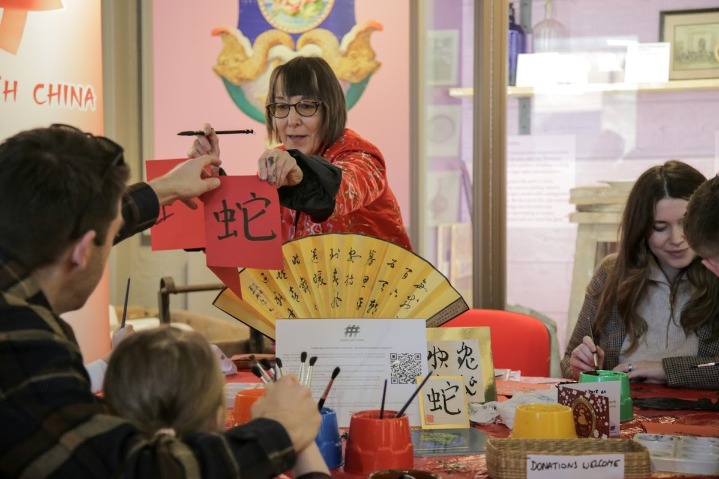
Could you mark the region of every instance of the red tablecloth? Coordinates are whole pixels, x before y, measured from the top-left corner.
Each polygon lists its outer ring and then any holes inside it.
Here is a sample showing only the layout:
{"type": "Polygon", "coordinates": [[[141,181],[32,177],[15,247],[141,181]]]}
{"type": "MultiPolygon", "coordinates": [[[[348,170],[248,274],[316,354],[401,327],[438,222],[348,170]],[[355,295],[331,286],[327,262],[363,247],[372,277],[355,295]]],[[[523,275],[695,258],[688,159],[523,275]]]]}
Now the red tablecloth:
{"type": "MultiPolygon", "coordinates": [[[[646,432],[641,423],[653,423],[666,424],[670,423],[707,426],[715,431],[714,436],[719,437],[719,412],[713,411],[640,409],[635,407],[635,419],[621,424],[621,438],[632,438],[636,433],[646,432]]],[[[481,479],[488,478],[487,474],[486,459],[484,453],[475,455],[415,458],[414,467],[418,469],[429,470],[440,473],[443,479],[481,479]]],[[[688,390],[669,388],[661,385],[643,384],[631,384],[632,398],[668,397],[693,400],[704,398],[709,398],[715,401],[719,400],[719,392],[715,391],[688,390]]],[[[508,437],[510,431],[502,422],[475,427],[492,437],[508,437]]],[[[359,479],[367,476],[348,473],[341,468],[332,470],[332,478],[337,479],[359,479]]],[[[707,478],[711,476],[676,475],[676,473],[654,472],[650,478],[707,478]]],[[[257,382],[257,378],[246,372],[241,372],[236,376],[228,378],[228,382],[257,382]]],[[[523,390],[554,387],[552,384],[544,384],[536,381],[524,383],[518,388],[523,390]]],[[[497,380],[497,391],[506,391],[514,386],[509,382],[497,380]]],[[[232,424],[232,411],[228,411],[228,425],[232,424]]]]}

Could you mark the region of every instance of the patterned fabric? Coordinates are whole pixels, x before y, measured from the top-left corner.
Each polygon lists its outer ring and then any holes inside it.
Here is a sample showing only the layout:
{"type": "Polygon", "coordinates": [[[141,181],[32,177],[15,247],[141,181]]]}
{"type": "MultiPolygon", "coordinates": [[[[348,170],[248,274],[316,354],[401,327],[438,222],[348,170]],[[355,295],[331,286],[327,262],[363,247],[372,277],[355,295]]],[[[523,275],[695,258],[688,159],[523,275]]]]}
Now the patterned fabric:
{"type": "MultiPolygon", "coordinates": [[[[221,434],[196,433],[185,436],[181,441],[166,438],[146,440],[129,423],[107,413],[105,406],[90,391],[89,379],[83,366],[82,357],[71,327],[54,313],[35,279],[22,266],[0,251],[0,478],[104,478],[115,477],[178,478],[195,477],[218,478],[270,478],[290,469],[297,460],[289,437],[280,423],[267,419],[259,419],[221,434]]],[[[150,219],[152,211],[146,211],[146,205],[133,204],[137,216],[126,218],[126,231],[138,231],[136,219],[150,219]]],[[[126,200],[131,204],[134,192],[126,200]]],[[[141,184],[139,189],[148,192],[141,184]]]]}
{"type": "Polygon", "coordinates": [[[360,233],[386,240],[411,250],[411,245],[402,221],[401,213],[396,199],[387,182],[385,160],[378,148],[351,130],[346,129],[343,135],[321,155],[327,160],[342,169],[342,178],[333,215],[324,222],[314,222],[309,215],[282,207],[283,240],[287,241],[311,235],[330,233],[360,233]]]}
{"type": "MultiPolygon", "coordinates": [[[[719,318],[707,322],[696,332],[699,339],[699,350],[697,356],[668,357],[662,360],[668,386],[696,389],[719,389],[719,367],[693,368],[697,364],[719,361],[719,340],[710,341],[712,322],[716,323],[719,318]]],[[[616,264],[616,254],[605,258],[595,273],[587,289],[587,293],[573,333],[569,341],[561,365],[564,377],[574,377],[570,368],[571,351],[581,343],[584,336],[591,336],[591,326],[597,314],[598,308],[598,299],[589,296],[602,290],[609,274],[616,264]]],[[[604,326],[599,337],[595,336],[594,341],[605,351],[604,369],[612,369],[619,364],[620,351],[626,335],[626,330],[615,304],[612,309],[611,316],[604,326]]],[[[669,295],[668,291],[663,304],[669,304],[669,295]]]]}

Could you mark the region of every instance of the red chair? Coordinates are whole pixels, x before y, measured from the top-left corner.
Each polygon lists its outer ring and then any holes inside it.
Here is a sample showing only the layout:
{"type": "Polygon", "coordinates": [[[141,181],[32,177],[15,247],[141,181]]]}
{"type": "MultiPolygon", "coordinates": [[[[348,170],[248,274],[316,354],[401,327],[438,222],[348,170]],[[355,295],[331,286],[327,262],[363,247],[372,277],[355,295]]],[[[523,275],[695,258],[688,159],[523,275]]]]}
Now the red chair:
{"type": "Polygon", "coordinates": [[[550,377],[550,336],[547,327],[538,318],[520,313],[501,310],[477,309],[470,309],[446,323],[441,327],[467,327],[488,326],[490,330],[494,368],[503,369],[520,370],[523,376],[550,377]]]}

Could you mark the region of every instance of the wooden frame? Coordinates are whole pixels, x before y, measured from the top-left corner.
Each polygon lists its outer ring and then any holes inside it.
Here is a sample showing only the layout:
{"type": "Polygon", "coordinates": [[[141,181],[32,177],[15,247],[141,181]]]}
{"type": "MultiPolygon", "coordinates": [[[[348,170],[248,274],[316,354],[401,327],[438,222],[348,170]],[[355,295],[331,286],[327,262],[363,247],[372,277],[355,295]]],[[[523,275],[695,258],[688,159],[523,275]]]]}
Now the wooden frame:
{"type": "Polygon", "coordinates": [[[660,40],[671,43],[671,52],[669,80],[690,79],[719,78],[719,8],[707,9],[668,11],[660,11],[660,40]]]}

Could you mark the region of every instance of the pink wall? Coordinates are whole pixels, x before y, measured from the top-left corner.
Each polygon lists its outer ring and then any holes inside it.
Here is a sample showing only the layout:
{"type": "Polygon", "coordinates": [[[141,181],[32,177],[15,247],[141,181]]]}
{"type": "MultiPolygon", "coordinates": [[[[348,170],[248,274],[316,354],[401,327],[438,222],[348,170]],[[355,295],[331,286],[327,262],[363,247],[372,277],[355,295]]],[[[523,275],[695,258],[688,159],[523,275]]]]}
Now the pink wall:
{"type": "MultiPolygon", "coordinates": [[[[212,8],[198,8],[198,3],[190,0],[162,1],[153,2],[154,158],[182,157],[191,143],[191,139],[176,136],[177,131],[200,128],[204,122],[210,122],[218,129],[255,129],[256,135],[237,135],[222,137],[222,163],[229,174],[253,174],[256,170],[255,161],[264,148],[265,136],[264,125],[249,118],[233,103],[219,78],[212,70],[221,49],[221,40],[210,33],[217,26],[236,27],[238,19],[238,0],[218,0],[212,3],[212,8]]],[[[383,25],[384,30],[372,34],[371,43],[382,66],[374,75],[359,102],[350,112],[348,126],[379,146],[387,159],[389,182],[398,199],[406,223],[409,219],[409,47],[409,0],[358,0],[356,4],[356,23],[374,20],[383,25]]]]}
{"type": "MultiPolygon", "coordinates": [[[[66,123],[97,134],[103,132],[101,4],[95,0],[64,0],[60,2],[46,2],[53,9],[28,12],[24,22],[16,23],[19,28],[16,32],[10,26],[11,10],[6,8],[0,12],[3,22],[0,29],[0,141],[24,129],[47,126],[52,123],[66,123]],[[75,98],[57,93],[71,90],[79,94],[75,98]]],[[[83,309],[64,316],[73,327],[86,362],[106,355],[110,348],[108,308],[109,300],[107,273],[83,309]]],[[[28,3],[28,8],[41,8],[28,3]]]]}

